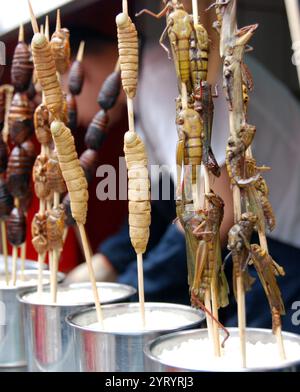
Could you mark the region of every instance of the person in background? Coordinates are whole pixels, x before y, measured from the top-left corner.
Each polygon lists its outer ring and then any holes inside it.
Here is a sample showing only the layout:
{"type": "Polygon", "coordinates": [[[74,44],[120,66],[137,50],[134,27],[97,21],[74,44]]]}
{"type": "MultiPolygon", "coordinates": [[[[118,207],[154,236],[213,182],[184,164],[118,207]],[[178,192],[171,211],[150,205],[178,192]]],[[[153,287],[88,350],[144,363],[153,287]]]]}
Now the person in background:
{"type": "MultiPolygon", "coordinates": [[[[265,164],[272,167],[272,171],[265,175],[270,189],[270,199],[277,217],[277,229],[269,235],[269,250],[272,257],[286,270],[286,276],[278,281],[283,294],[287,314],[283,319],[283,329],[299,333],[299,327],[292,322],[296,301],[300,300],[299,266],[300,252],[300,218],[297,213],[300,202],[300,163],[298,149],[300,142],[300,109],[297,101],[282,83],[277,80],[261,65],[249,55],[247,63],[253,75],[255,86],[254,93],[250,95],[249,121],[257,127],[253,153],[259,165],[265,164]]],[[[163,50],[156,44],[146,45],[143,52],[136,104],[137,131],[143,136],[149,156],[149,164],[164,165],[172,169],[175,164],[175,151],[177,139],[177,133],[175,125],[175,99],[178,95],[176,78],[173,63],[169,61],[163,50]]],[[[176,216],[174,198],[170,200],[158,200],[152,202],[152,220],[149,244],[144,259],[145,296],[147,301],[163,301],[189,304],[187,277],[185,239],[181,228],[172,222],[176,216]]],[[[113,281],[129,284],[137,287],[137,271],[135,254],[130,242],[127,219],[120,231],[101,243],[93,259],[97,280],[113,281]]],[[[225,148],[229,132],[227,103],[221,89],[219,89],[219,98],[215,100],[215,114],[212,145],[217,159],[222,169],[221,177],[214,182],[213,190],[222,197],[225,203],[225,215],[221,230],[222,243],[225,249],[228,231],[233,224],[232,197],[230,183],[225,166],[225,148]]],[[[252,327],[271,327],[271,319],[267,300],[257,278],[253,288],[246,298],[247,304],[247,326],[252,327]]],[[[210,83],[222,85],[220,62],[217,45],[213,43],[210,58],[211,65],[209,79],[210,83]]],[[[221,320],[226,326],[237,326],[236,303],[232,297],[229,307],[220,312],[221,320]]],[[[80,265],[67,276],[68,283],[89,280],[86,265],[80,265]]],[[[107,61],[114,61],[115,43],[105,55],[107,61]],[[113,58],[107,58],[109,52],[113,58]]],[[[231,261],[225,266],[229,282],[231,282],[231,261]]],[[[88,97],[78,105],[82,111],[89,105],[88,97]]],[[[96,75],[97,64],[90,64],[88,71],[96,75]]],[[[124,94],[120,100],[119,105],[126,105],[124,94]]]]}

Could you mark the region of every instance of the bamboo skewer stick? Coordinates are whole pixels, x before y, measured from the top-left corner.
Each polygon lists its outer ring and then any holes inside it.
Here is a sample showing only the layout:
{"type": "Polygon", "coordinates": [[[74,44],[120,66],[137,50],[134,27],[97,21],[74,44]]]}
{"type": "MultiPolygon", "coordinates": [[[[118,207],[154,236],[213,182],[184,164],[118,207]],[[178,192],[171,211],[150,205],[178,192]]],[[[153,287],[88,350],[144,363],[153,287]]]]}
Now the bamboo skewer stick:
{"type": "MultiPolygon", "coordinates": [[[[52,262],[51,269],[51,289],[50,287],[52,302],[56,304],[57,298],[57,279],[58,267],[60,252],[56,249],[55,249],[51,251],[52,262]]],[[[57,208],[59,205],[60,201],[60,197],[59,193],[55,192],[54,191],[53,204],[53,208],[57,208]]]]}
{"type": "Polygon", "coordinates": [[[14,246],[13,245],[12,254],[12,282],[13,286],[16,286],[17,274],[17,269],[18,251],[18,247],[14,246]]]}
{"type": "MultiPolygon", "coordinates": [[[[142,322],[143,329],[146,324],[145,309],[145,300],[144,287],[143,264],[143,254],[137,254],[137,261],[138,281],[139,303],[140,307],[140,311],[142,322]]],[[[133,99],[126,94],[127,96],[128,123],[129,127],[129,131],[135,132],[134,111],[133,99]]],[[[122,0],[122,9],[124,15],[125,13],[128,17],[128,4],[127,0],[122,0]]],[[[116,68],[119,68],[120,64],[120,58],[116,64],[116,68]]]]}
{"type": "MultiPolygon", "coordinates": [[[[219,357],[221,355],[220,346],[219,332],[217,323],[212,320],[210,316],[206,316],[207,320],[208,333],[210,338],[213,343],[214,349],[214,355],[219,357]]],[[[218,320],[217,295],[216,291],[215,280],[213,279],[211,283],[210,288],[206,291],[205,298],[205,305],[211,313],[211,306],[210,302],[212,301],[212,313],[216,320],[218,320]]],[[[209,174],[207,169],[204,164],[202,165],[204,177],[204,193],[209,194],[211,190],[209,174]]],[[[196,28],[199,23],[198,0],[192,0],[193,21],[196,28]]],[[[201,176],[198,176],[197,181],[195,192],[194,200],[195,208],[197,208],[199,201],[199,183],[201,176]]],[[[185,105],[187,108],[187,99],[186,86],[185,84],[183,89],[182,89],[185,102],[185,105]]],[[[203,205],[207,204],[207,201],[204,196],[203,201],[203,205]]],[[[182,103],[183,108],[185,106],[182,103]]]]}
{"type": "Polygon", "coordinates": [[[285,4],[287,13],[288,20],[293,44],[292,47],[294,51],[294,54],[296,62],[297,71],[299,82],[300,85],[300,13],[299,4],[298,0],[285,0],[285,4]]]}
{"type": "Polygon", "coordinates": [[[24,273],[25,267],[26,251],[26,242],[24,242],[21,246],[20,256],[21,260],[21,280],[24,281],[25,279],[24,273]]]}
{"type": "Polygon", "coordinates": [[[102,327],[104,329],[103,316],[97,286],[97,285],[93,269],[91,255],[90,253],[88,244],[87,237],[84,225],[77,223],[79,231],[81,236],[82,244],[84,251],[84,253],[87,264],[89,275],[95,300],[96,312],[97,312],[98,320],[102,327]]]}
{"type": "Polygon", "coordinates": [[[2,245],[2,249],[4,262],[5,276],[6,284],[9,285],[9,279],[8,260],[8,256],[7,237],[5,221],[2,220],[1,223],[1,229],[2,245]]]}
{"type": "Polygon", "coordinates": [[[45,21],[45,35],[48,41],[49,41],[50,37],[50,33],[49,22],[49,17],[47,14],[45,21]]]}

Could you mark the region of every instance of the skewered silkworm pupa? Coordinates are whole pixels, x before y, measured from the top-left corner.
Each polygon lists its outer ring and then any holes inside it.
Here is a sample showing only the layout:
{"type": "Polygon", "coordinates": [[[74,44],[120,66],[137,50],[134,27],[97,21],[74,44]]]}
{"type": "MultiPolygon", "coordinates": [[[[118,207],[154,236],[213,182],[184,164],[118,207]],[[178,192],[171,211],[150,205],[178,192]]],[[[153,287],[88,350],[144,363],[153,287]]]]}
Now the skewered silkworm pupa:
{"type": "Polygon", "coordinates": [[[120,62],[121,74],[123,87],[126,93],[129,98],[134,98],[136,94],[138,75],[138,39],[137,32],[135,26],[131,20],[129,16],[124,13],[120,13],[116,18],[116,22],[118,30],[118,43],[120,62]]]}
{"type": "Polygon", "coordinates": [[[49,118],[49,114],[48,110],[46,106],[42,104],[40,104],[36,109],[34,115],[34,124],[36,137],[40,144],[47,145],[52,141],[52,137],[50,129],[49,118]]]}
{"type": "Polygon", "coordinates": [[[27,44],[23,41],[20,41],[16,47],[13,58],[11,72],[11,80],[14,87],[16,91],[21,92],[25,92],[29,87],[31,81],[33,70],[33,65],[30,51],[27,44]]]}
{"type": "Polygon", "coordinates": [[[81,93],[84,82],[84,71],[82,61],[75,60],[72,65],[70,71],[69,78],[69,82],[68,84],[70,93],[75,96],[80,94],[81,93]]]}
{"type": "Polygon", "coordinates": [[[54,121],[51,125],[51,130],[57,152],[59,162],[63,177],[66,183],[68,191],[70,196],[72,215],[76,222],[84,225],[86,221],[88,196],[88,187],[84,172],[81,167],[75,147],[75,142],[70,130],[62,122],[54,121]]]}
{"type": "Polygon", "coordinates": [[[13,198],[9,192],[5,181],[3,178],[0,178],[0,220],[2,220],[6,219],[9,215],[14,206],[14,202],[13,198]]]}
{"type": "Polygon", "coordinates": [[[86,178],[89,184],[90,181],[91,182],[94,176],[96,170],[96,166],[98,161],[98,152],[92,149],[88,149],[84,151],[80,157],[80,163],[85,173],[86,178]]]}
{"type": "Polygon", "coordinates": [[[47,220],[46,215],[38,213],[36,213],[32,221],[31,231],[32,233],[32,242],[33,246],[38,254],[43,254],[47,252],[48,248],[47,232],[47,228],[46,226],[47,220]]]}
{"type": "Polygon", "coordinates": [[[39,82],[42,87],[44,93],[45,103],[49,111],[56,117],[60,115],[63,105],[63,97],[60,85],[57,78],[56,71],[56,67],[54,59],[52,54],[51,47],[45,35],[39,33],[35,33],[32,40],[32,52],[36,75],[39,82]]]}
{"type": "Polygon", "coordinates": [[[15,146],[11,153],[9,157],[7,172],[7,185],[10,192],[14,197],[19,198],[24,197],[24,195],[28,193],[28,190],[30,182],[32,167],[34,161],[32,156],[28,154],[28,151],[22,146],[15,146]]]}
{"type": "Polygon", "coordinates": [[[66,98],[67,108],[67,121],[68,127],[72,130],[76,130],[77,126],[77,104],[75,96],[71,95],[73,94],[68,94],[66,98]]]}
{"type": "Polygon", "coordinates": [[[109,118],[105,111],[104,110],[100,110],[94,117],[91,123],[88,128],[85,138],[85,142],[86,146],[90,149],[98,150],[100,147],[106,136],[107,132],[107,127],[109,119],[109,118]]]}
{"type": "Polygon", "coordinates": [[[56,249],[57,250],[61,250],[63,247],[63,239],[64,227],[65,217],[64,206],[60,204],[60,206],[51,210],[47,212],[47,221],[46,225],[47,229],[48,247],[52,250],[56,249]]]}
{"type": "Polygon", "coordinates": [[[142,141],[136,133],[128,131],[124,137],[124,149],[128,172],[128,176],[129,180],[128,185],[129,211],[130,239],[137,254],[143,254],[146,249],[149,237],[149,228],[151,221],[151,215],[150,194],[149,190],[150,186],[148,175],[147,162],[147,157],[145,147],[142,141]]]}
{"type": "Polygon", "coordinates": [[[115,104],[118,98],[120,93],[121,83],[121,72],[119,71],[115,71],[107,77],[103,84],[103,85],[99,93],[98,99],[98,103],[102,109],[107,110],[111,109],[115,104]]]}
{"type": "Polygon", "coordinates": [[[25,93],[16,93],[13,98],[9,113],[8,121],[10,138],[14,144],[21,144],[30,137],[33,130],[33,123],[32,119],[33,115],[32,107],[31,107],[29,99],[25,93]]]}
{"type": "Polygon", "coordinates": [[[9,242],[14,246],[18,246],[22,245],[25,241],[26,237],[26,218],[24,212],[19,208],[14,208],[11,213],[7,221],[7,234],[9,242]]]}

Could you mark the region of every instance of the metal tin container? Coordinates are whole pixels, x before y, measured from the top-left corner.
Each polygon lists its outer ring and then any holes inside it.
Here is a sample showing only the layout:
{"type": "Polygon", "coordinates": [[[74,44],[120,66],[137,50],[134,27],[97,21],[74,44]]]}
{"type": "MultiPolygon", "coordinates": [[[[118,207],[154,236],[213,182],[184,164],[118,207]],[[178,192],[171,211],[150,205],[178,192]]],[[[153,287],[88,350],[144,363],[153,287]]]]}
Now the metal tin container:
{"type": "MultiPolygon", "coordinates": [[[[41,305],[25,298],[31,291],[20,294],[19,299],[22,304],[24,321],[24,328],[26,336],[26,351],[28,370],[34,372],[73,372],[78,371],[78,362],[75,353],[72,328],[65,322],[66,316],[73,312],[77,312],[82,309],[93,304],[93,302],[70,305],[53,305],[47,304],[41,305]]],[[[96,284],[100,291],[100,300],[101,298],[101,290],[109,289],[115,292],[113,297],[109,300],[103,301],[103,303],[113,303],[127,300],[136,293],[135,289],[129,286],[115,283],[107,283],[102,282],[96,284]]],[[[81,283],[68,286],[60,286],[59,291],[74,290],[91,287],[90,283],[81,283]]]]}
{"type": "MultiPolygon", "coordinates": [[[[97,321],[96,313],[94,308],[84,310],[76,314],[70,315],[67,319],[68,323],[73,327],[76,349],[76,356],[79,360],[79,370],[85,372],[140,372],[149,370],[147,358],[144,356],[143,349],[145,344],[149,341],[164,334],[177,330],[192,328],[199,326],[205,317],[203,313],[188,306],[163,303],[146,303],[145,306],[147,318],[147,311],[156,310],[162,311],[168,314],[175,314],[184,316],[187,320],[186,324],[181,326],[180,328],[164,329],[157,327],[157,330],[134,332],[120,332],[98,331],[92,330],[89,326],[97,321]]],[[[103,312],[104,318],[127,313],[139,313],[139,303],[126,303],[122,304],[103,306],[103,312]]]]}
{"type": "MultiPolygon", "coordinates": [[[[207,368],[197,368],[197,362],[194,368],[179,367],[171,363],[166,362],[159,358],[163,349],[171,349],[191,339],[200,339],[207,338],[207,329],[202,329],[169,334],[153,340],[145,346],[144,351],[151,364],[151,371],[162,372],[213,372],[228,371],[228,369],[221,370],[220,367],[212,368],[211,366],[207,366],[207,368]]],[[[279,366],[268,366],[268,364],[263,368],[237,368],[229,371],[246,372],[258,372],[256,371],[267,372],[280,371],[285,372],[300,371],[300,349],[299,351],[299,359],[295,361],[286,361],[279,366]]],[[[271,330],[265,329],[248,328],[246,331],[246,336],[247,342],[254,343],[260,342],[264,344],[271,343],[276,344],[276,337],[273,335],[271,330]]],[[[286,332],[282,333],[284,341],[289,341],[298,343],[300,346],[300,335],[293,334],[286,332]]],[[[239,330],[236,328],[228,328],[231,337],[239,337],[239,330]]],[[[203,353],[199,353],[199,355],[206,355],[203,353]]]]}
{"type": "MultiPolygon", "coordinates": [[[[23,326],[21,314],[21,308],[16,296],[26,288],[27,289],[34,286],[30,284],[26,286],[20,287],[4,286],[0,288],[0,367],[21,367],[26,365],[24,343],[23,326]]],[[[25,280],[37,279],[38,271],[34,270],[25,270],[24,275],[25,280]]],[[[44,278],[50,277],[50,273],[44,270],[43,274],[44,278]]],[[[64,276],[63,274],[59,274],[59,280],[62,280],[64,276]]]]}
{"type": "MultiPolygon", "coordinates": [[[[25,270],[37,270],[38,268],[38,262],[31,260],[25,260],[25,270]]],[[[0,255],[0,274],[4,273],[5,269],[4,268],[4,259],[3,255],[0,255]]],[[[9,255],[7,259],[8,261],[8,269],[10,273],[12,270],[12,257],[10,256],[9,255]]],[[[22,263],[20,259],[18,259],[17,262],[17,269],[18,271],[21,269],[21,265],[22,263]]],[[[47,264],[43,264],[43,269],[48,269],[48,268],[47,264]]]]}

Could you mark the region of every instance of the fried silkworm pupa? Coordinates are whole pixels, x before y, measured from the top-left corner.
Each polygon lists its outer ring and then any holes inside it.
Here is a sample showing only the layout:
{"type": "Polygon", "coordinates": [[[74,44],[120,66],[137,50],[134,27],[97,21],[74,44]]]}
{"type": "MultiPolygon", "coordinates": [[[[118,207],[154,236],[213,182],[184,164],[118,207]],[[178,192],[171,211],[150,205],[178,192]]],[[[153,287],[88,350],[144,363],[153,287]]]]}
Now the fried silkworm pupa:
{"type": "Polygon", "coordinates": [[[8,148],[6,144],[3,139],[2,133],[0,133],[0,174],[2,174],[6,171],[7,167],[8,159],[8,148]]]}
{"type": "Polygon", "coordinates": [[[93,179],[96,171],[96,168],[98,160],[98,152],[94,150],[90,149],[88,149],[84,151],[80,157],[80,163],[85,173],[86,178],[89,184],[93,179]]]}
{"type": "Polygon", "coordinates": [[[6,97],[5,90],[3,89],[1,90],[0,91],[0,126],[1,130],[3,129],[5,118],[6,99],[6,97]]]}
{"type": "Polygon", "coordinates": [[[137,85],[138,77],[138,39],[137,32],[135,26],[131,20],[129,16],[124,13],[120,13],[116,18],[116,21],[118,33],[118,43],[120,63],[121,73],[122,82],[124,90],[129,98],[134,98],[136,94],[137,85]]]}
{"type": "Polygon", "coordinates": [[[83,65],[81,61],[75,60],[72,65],[70,70],[69,77],[69,82],[68,84],[70,93],[75,96],[80,94],[81,93],[84,82],[84,72],[83,65]]]}
{"type": "Polygon", "coordinates": [[[71,227],[75,225],[76,223],[72,215],[71,207],[71,203],[70,199],[69,194],[66,194],[65,199],[64,197],[63,203],[65,211],[65,225],[69,227],[71,227]]]}
{"type": "Polygon", "coordinates": [[[86,145],[89,149],[98,150],[102,144],[106,137],[107,133],[107,127],[109,119],[108,115],[107,114],[104,110],[100,110],[94,117],[91,123],[88,128],[85,138],[85,143],[86,145]]]}
{"type": "Polygon", "coordinates": [[[31,205],[33,197],[33,193],[30,187],[29,186],[27,193],[18,199],[19,201],[19,208],[25,213],[28,211],[31,205]]]}
{"type": "Polygon", "coordinates": [[[47,145],[51,143],[52,139],[51,130],[50,132],[49,113],[47,108],[44,104],[40,104],[36,109],[34,115],[34,124],[36,137],[40,144],[47,145]]]}
{"type": "Polygon", "coordinates": [[[47,169],[48,157],[41,155],[39,155],[36,159],[35,163],[33,167],[33,175],[34,187],[36,196],[40,199],[46,199],[49,195],[51,191],[51,189],[49,185],[47,173],[47,169]]]}
{"type": "Polygon", "coordinates": [[[34,248],[38,254],[42,254],[46,253],[48,249],[47,230],[47,220],[46,215],[38,213],[36,213],[32,221],[31,227],[32,239],[32,244],[34,248]]]}
{"type": "Polygon", "coordinates": [[[16,46],[13,58],[11,72],[11,79],[12,83],[15,88],[15,91],[21,92],[25,92],[29,87],[32,78],[33,70],[33,65],[31,53],[27,44],[23,41],[21,41],[16,46]]]}
{"type": "Polygon", "coordinates": [[[14,208],[11,212],[11,213],[7,221],[7,234],[8,240],[12,246],[19,246],[23,244],[25,242],[26,238],[26,218],[24,212],[19,208],[14,208]]]}
{"type": "Polygon", "coordinates": [[[10,213],[14,206],[14,201],[12,196],[9,192],[5,181],[3,178],[0,178],[0,220],[5,220],[10,214],[10,213]]]}
{"type": "Polygon", "coordinates": [[[53,56],[54,57],[57,71],[61,74],[65,74],[68,70],[70,66],[70,55],[71,53],[70,48],[70,44],[69,40],[70,38],[70,34],[69,30],[65,28],[61,28],[53,33],[51,40],[51,48],[53,56]]]}
{"type": "Polygon", "coordinates": [[[131,242],[137,254],[143,254],[146,249],[149,237],[149,228],[151,221],[150,186],[147,165],[147,156],[144,144],[138,135],[134,132],[127,131],[124,136],[124,148],[125,156],[128,172],[128,180],[129,218],[130,236],[131,242]]]}
{"type": "Polygon", "coordinates": [[[77,128],[77,104],[75,96],[71,95],[73,94],[68,94],[66,99],[67,105],[67,115],[68,119],[67,123],[68,127],[72,130],[76,130],[77,128]]]}
{"type": "Polygon", "coordinates": [[[115,71],[108,76],[104,82],[98,96],[98,103],[102,109],[107,110],[111,109],[115,104],[120,94],[121,82],[121,72],[119,71],[115,71]]]}
{"type": "Polygon", "coordinates": [[[63,178],[58,159],[57,160],[57,156],[54,152],[48,160],[46,166],[46,173],[47,181],[49,188],[52,192],[56,192],[60,194],[65,193],[67,190],[65,182],[63,178]]]}
{"type": "Polygon", "coordinates": [[[46,213],[47,219],[46,225],[47,231],[48,245],[49,249],[53,250],[54,249],[58,250],[62,250],[63,246],[63,238],[65,223],[64,225],[65,219],[64,205],[60,205],[56,208],[54,208],[46,213]]]}
{"type": "Polygon", "coordinates": [[[7,185],[9,190],[13,197],[20,198],[27,194],[30,183],[32,167],[34,160],[32,156],[28,152],[23,146],[15,146],[12,151],[9,157],[8,163],[7,174],[7,185]]]}
{"type": "Polygon", "coordinates": [[[33,123],[32,119],[33,115],[32,108],[29,100],[27,94],[23,93],[16,93],[13,98],[11,106],[9,112],[8,120],[9,130],[10,137],[12,142],[19,145],[23,143],[27,139],[30,137],[33,131],[33,123]]]}
{"type": "Polygon", "coordinates": [[[32,77],[29,85],[29,86],[27,90],[27,96],[30,101],[33,101],[37,94],[37,92],[35,88],[35,86],[33,82],[33,81],[32,77]]]}
{"type": "Polygon", "coordinates": [[[63,96],[59,82],[57,78],[56,70],[56,66],[51,49],[50,44],[44,34],[35,33],[31,43],[32,51],[36,77],[42,88],[44,93],[45,103],[49,111],[55,116],[59,117],[61,113],[63,106],[63,96]]]}
{"type": "Polygon", "coordinates": [[[81,168],[75,146],[75,142],[71,132],[62,122],[56,121],[51,124],[51,130],[55,145],[62,174],[67,186],[68,191],[70,195],[72,214],[77,223],[84,225],[86,221],[88,202],[88,186],[83,169],[81,168]]]}

